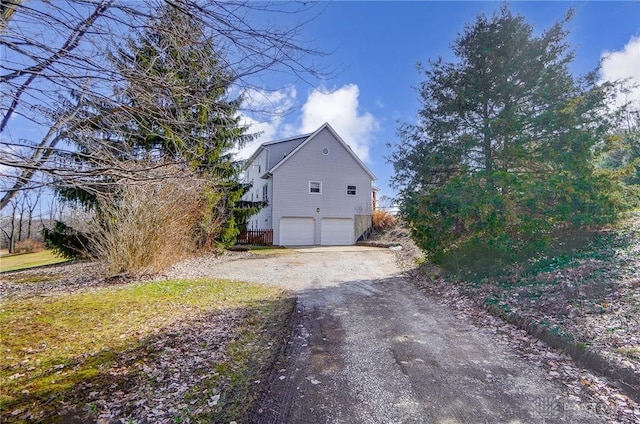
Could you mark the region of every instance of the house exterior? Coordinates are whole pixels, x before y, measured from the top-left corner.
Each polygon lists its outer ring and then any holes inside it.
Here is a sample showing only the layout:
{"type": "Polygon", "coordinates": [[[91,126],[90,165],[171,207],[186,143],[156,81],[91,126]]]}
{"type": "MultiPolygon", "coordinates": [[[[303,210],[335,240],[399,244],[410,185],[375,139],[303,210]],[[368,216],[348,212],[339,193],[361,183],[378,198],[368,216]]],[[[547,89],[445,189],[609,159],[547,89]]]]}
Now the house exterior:
{"type": "Polygon", "coordinates": [[[267,201],[268,205],[247,221],[247,229],[260,230],[273,229],[273,245],[352,245],[371,227],[372,193],[372,183],[376,178],[373,174],[329,124],[325,123],[314,133],[263,143],[247,161],[245,167],[245,183],[252,183],[252,188],[243,198],[249,201],[267,201]]]}

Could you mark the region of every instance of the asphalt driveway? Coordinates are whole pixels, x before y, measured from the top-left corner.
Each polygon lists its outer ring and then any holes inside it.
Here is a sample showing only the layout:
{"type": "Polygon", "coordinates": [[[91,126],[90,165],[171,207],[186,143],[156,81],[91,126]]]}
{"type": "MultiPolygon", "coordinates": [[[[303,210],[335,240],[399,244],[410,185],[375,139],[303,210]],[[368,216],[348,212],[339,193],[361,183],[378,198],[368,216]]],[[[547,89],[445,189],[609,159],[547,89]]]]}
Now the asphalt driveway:
{"type": "Polygon", "coordinates": [[[256,256],[248,259],[222,263],[209,270],[211,276],[281,285],[296,292],[300,298],[294,334],[261,409],[254,420],[261,423],[557,423],[601,423],[603,419],[568,397],[561,385],[547,380],[542,369],[519,359],[509,345],[496,339],[490,332],[451,315],[445,308],[416,289],[396,267],[394,253],[387,249],[348,246],[344,247],[296,249],[292,252],[256,256]]]}

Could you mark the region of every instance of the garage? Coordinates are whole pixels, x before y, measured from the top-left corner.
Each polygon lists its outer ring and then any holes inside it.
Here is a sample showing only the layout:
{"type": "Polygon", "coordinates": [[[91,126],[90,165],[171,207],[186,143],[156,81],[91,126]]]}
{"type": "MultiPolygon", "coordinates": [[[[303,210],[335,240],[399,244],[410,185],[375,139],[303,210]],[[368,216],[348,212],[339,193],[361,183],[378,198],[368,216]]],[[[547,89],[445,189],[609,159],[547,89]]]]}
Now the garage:
{"type": "Polygon", "coordinates": [[[324,218],[321,222],[321,237],[320,239],[321,245],[352,245],[354,242],[354,223],[353,219],[347,218],[324,218]]]}
{"type": "Polygon", "coordinates": [[[284,217],[280,219],[280,233],[279,244],[285,246],[307,246],[315,244],[315,219],[310,217],[284,217]]]}

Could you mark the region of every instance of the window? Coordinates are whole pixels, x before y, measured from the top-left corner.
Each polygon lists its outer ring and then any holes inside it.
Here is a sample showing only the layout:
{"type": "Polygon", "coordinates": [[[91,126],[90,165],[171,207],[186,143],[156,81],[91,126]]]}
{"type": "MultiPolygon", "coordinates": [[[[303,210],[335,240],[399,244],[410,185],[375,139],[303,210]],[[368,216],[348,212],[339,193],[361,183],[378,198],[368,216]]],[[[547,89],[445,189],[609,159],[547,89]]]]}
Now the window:
{"type": "Polygon", "coordinates": [[[268,201],[268,184],[264,184],[266,185],[263,185],[262,196],[263,196],[262,200],[264,201],[268,201]]]}
{"type": "Polygon", "coordinates": [[[323,148],[322,150],[322,154],[324,155],[328,155],[329,153],[329,149],[327,148],[323,148]]]}
{"type": "Polygon", "coordinates": [[[322,184],[321,182],[311,181],[309,183],[309,194],[321,194],[322,190],[322,184]]]}
{"type": "Polygon", "coordinates": [[[357,193],[357,187],[354,185],[347,185],[347,187],[346,194],[350,196],[355,196],[357,193]]]}

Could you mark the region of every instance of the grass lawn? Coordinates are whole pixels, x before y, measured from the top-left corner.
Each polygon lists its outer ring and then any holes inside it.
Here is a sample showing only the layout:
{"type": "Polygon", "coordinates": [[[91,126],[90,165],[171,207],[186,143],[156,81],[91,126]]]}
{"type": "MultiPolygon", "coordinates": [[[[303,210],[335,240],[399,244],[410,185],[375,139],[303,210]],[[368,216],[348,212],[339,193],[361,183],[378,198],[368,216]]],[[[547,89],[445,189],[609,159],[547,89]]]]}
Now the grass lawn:
{"type": "MultiPolygon", "coordinates": [[[[220,417],[230,420],[241,417],[249,406],[244,398],[260,367],[254,364],[265,364],[276,349],[268,350],[264,346],[278,344],[281,338],[274,341],[271,337],[281,337],[293,307],[293,301],[282,289],[260,285],[207,279],[139,283],[113,288],[101,288],[89,292],[5,301],[0,307],[0,388],[0,422],[20,422],[27,416],[29,421],[55,422],[59,406],[77,402],[80,411],[89,404],[85,394],[77,389],[81,383],[94,382],[108,391],[116,377],[130,385],[142,368],[135,362],[146,361],[145,354],[154,350],[149,347],[170,326],[175,332],[175,323],[183,323],[187,328],[194,317],[228,314],[241,317],[234,328],[219,329],[233,335],[226,345],[225,359],[215,365],[215,370],[208,371],[202,385],[222,391],[222,400],[215,411],[201,412],[199,417],[191,417],[192,422],[217,422],[220,417]],[[125,363],[121,360],[126,352],[128,358],[138,357],[134,363],[125,363]],[[217,419],[210,417],[215,412],[217,419]]],[[[189,399],[189,405],[197,406],[207,400],[196,398],[203,390],[195,390],[196,397],[189,399]]]]}
{"type": "Polygon", "coordinates": [[[249,251],[254,254],[263,255],[276,255],[289,254],[296,253],[295,250],[277,246],[255,246],[251,247],[249,251]]]}
{"type": "Polygon", "coordinates": [[[58,256],[49,250],[45,250],[40,252],[19,254],[5,255],[0,257],[0,272],[20,270],[23,269],[40,266],[61,263],[68,261],[67,259],[58,256]]]}

